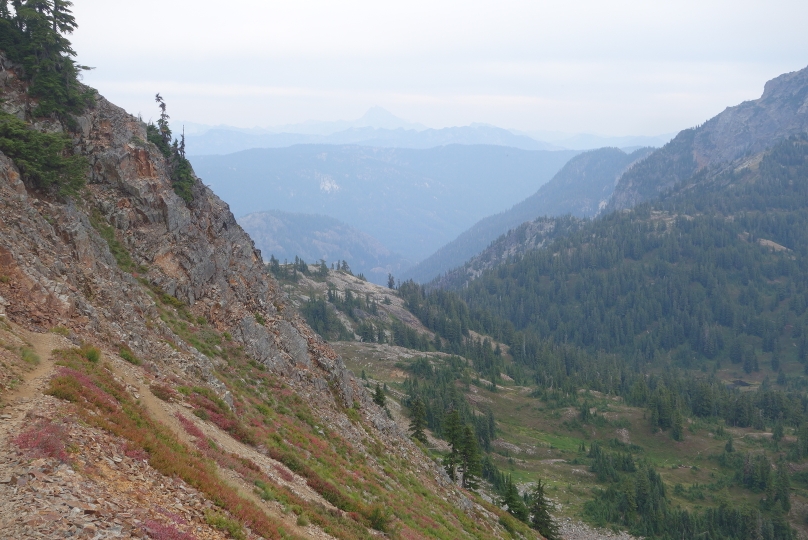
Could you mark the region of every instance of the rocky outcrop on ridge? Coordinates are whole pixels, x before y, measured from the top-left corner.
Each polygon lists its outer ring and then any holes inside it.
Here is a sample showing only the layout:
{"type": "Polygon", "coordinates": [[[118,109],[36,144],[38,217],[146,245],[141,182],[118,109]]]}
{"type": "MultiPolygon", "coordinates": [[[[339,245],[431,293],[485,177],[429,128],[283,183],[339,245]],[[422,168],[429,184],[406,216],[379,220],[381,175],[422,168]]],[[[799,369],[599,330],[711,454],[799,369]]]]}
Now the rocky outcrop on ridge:
{"type": "Polygon", "coordinates": [[[641,202],[655,197],[704,168],[717,167],[734,161],[746,155],[753,155],[771,147],[779,141],[790,136],[808,131],[808,67],[798,71],[781,75],[767,82],[761,97],[727,109],[698,127],[682,131],[673,140],[625,173],[620,179],[607,208],[613,210],[630,208],[641,202]]]}

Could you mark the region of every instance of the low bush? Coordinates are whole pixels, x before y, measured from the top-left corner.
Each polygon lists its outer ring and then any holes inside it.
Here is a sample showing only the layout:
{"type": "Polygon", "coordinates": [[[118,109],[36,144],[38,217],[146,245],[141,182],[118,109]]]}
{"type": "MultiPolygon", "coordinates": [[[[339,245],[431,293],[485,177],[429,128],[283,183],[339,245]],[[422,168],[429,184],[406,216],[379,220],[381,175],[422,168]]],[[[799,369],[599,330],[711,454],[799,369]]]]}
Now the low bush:
{"type": "Polygon", "coordinates": [[[142,361],[137,357],[129,347],[125,346],[121,346],[119,350],[119,356],[126,361],[134,365],[141,365],[142,361]]]}
{"type": "Polygon", "coordinates": [[[64,426],[52,422],[48,420],[41,420],[36,423],[30,428],[19,435],[14,439],[14,443],[21,449],[26,451],[36,457],[45,457],[54,458],[64,462],[68,461],[68,456],[65,450],[65,443],[67,436],[67,432],[64,426]]]}
{"type": "Polygon", "coordinates": [[[235,540],[246,540],[246,536],[241,525],[237,521],[230,519],[224,515],[215,511],[210,510],[206,512],[205,517],[206,522],[212,526],[226,533],[235,540]]]}
{"type": "Polygon", "coordinates": [[[151,391],[157,398],[170,403],[176,400],[178,394],[171,387],[157,383],[153,383],[149,387],[151,391]]]}
{"type": "Polygon", "coordinates": [[[144,532],[151,538],[158,540],[197,540],[197,538],[190,534],[179,531],[175,527],[152,520],[149,520],[144,523],[143,528],[144,532]]]}
{"type": "Polygon", "coordinates": [[[20,352],[22,360],[27,363],[33,365],[38,365],[41,359],[33,350],[29,348],[23,347],[20,352]]]}

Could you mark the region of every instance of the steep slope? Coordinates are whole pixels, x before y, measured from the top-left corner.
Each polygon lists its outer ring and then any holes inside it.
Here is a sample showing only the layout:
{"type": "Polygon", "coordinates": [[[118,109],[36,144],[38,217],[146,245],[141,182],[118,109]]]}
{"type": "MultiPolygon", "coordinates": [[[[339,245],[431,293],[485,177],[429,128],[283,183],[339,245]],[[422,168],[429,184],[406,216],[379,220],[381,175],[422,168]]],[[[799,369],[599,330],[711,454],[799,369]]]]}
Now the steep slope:
{"type": "Polygon", "coordinates": [[[426,150],[318,145],[299,145],[288,148],[250,150],[225,156],[199,156],[192,158],[195,169],[230,206],[237,216],[273,209],[289,212],[327,215],[340,220],[378,239],[391,250],[410,260],[420,260],[482,217],[507,207],[529,195],[553,176],[575,153],[568,151],[554,152],[522,150],[498,146],[451,145],[426,150]]]}
{"type": "Polygon", "coordinates": [[[761,97],[727,109],[698,127],[682,131],[671,141],[638,166],[628,171],[621,177],[608,206],[609,210],[624,209],[653,198],[702,169],[722,166],[743,156],[755,154],[772,146],[788,136],[808,131],[808,67],[800,71],[784,74],[767,82],[761,97]]]}
{"type": "MultiPolygon", "coordinates": [[[[406,536],[503,537],[497,509],[460,490],[372,401],[337,355],[296,313],[264,268],[261,256],[224,203],[194,176],[187,202],[172,187],[172,164],[150,140],[145,124],[98,96],[85,112],[75,117],[74,151],[88,161],[87,185],[71,198],[57,197],[50,190],[32,189],[29,163],[22,169],[0,153],[0,295],[6,319],[3,342],[13,343],[50,330],[66,337],[51,354],[57,363],[24,399],[5,388],[0,396],[13,423],[0,442],[0,514],[5,535],[61,538],[79,533],[103,536],[200,537],[309,537],[366,538],[393,528],[406,536]]],[[[32,103],[16,66],[4,61],[2,109],[25,119],[32,103]]],[[[36,119],[36,130],[61,133],[66,129],[54,120],[36,119]]]]}
{"type": "Polygon", "coordinates": [[[272,255],[280,261],[293,260],[296,256],[313,263],[324,259],[329,264],[345,260],[355,274],[361,273],[374,283],[385,284],[389,273],[396,275],[411,264],[399,255],[393,253],[374,238],[333,218],[320,215],[289,213],[275,210],[249,214],[239,219],[239,223],[255,242],[266,260],[272,255]]]}
{"type": "Polygon", "coordinates": [[[644,148],[628,154],[616,148],[603,148],[583,153],[571,159],[552,179],[535,193],[509,210],[483,219],[449,243],[405,273],[405,277],[420,282],[426,282],[461,265],[480,252],[501,235],[523,223],[531,221],[541,216],[561,216],[567,214],[578,217],[591,217],[597,214],[611,195],[617,180],[624,171],[649,155],[654,149],[644,148]]]}

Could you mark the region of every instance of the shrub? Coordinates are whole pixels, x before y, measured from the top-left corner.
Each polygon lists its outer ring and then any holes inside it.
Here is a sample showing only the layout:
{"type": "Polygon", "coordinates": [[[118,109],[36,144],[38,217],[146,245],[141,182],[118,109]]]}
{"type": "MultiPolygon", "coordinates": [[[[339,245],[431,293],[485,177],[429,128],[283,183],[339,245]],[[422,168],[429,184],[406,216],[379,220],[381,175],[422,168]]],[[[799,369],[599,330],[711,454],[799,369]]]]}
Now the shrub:
{"type": "Polygon", "coordinates": [[[98,363],[100,359],[100,352],[97,348],[90,346],[85,346],[81,350],[81,355],[89,361],[93,363],[98,363]]]}
{"type": "Polygon", "coordinates": [[[67,433],[64,426],[54,423],[48,420],[43,420],[38,422],[33,426],[16,437],[13,442],[21,449],[28,451],[37,457],[48,457],[58,459],[63,462],[67,461],[68,457],[65,451],[65,441],[67,437],[67,433]]]}
{"type": "Polygon", "coordinates": [[[145,533],[151,538],[158,540],[196,540],[196,537],[190,534],[179,531],[175,527],[158,522],[153,520],[145,521],[143,528],[145,533]]]}
{"type": "Polygon", "coordinates": [[[236,540],[246,540],[246,536],[240,524],[236,521],[228,518],[224,515],[215,511],[210,510],[205,513],[205,519],[208,524],[228,534],[232,538],[236,540]]]}
{"type": "Polygon", "coordinates": [[[390,518],[389,513],[380,505],[374,505],[366,515],[368,522],[372,528],[381,532],[387,532],[387,530],[390,518]]]}
{"type": "Polygon", "coordinates": [[[33,350],[29,348],[23,347],[20,352],[21,353],[21,357],[23,361],[29,364],[36,365],[40,363],[40,358],[33,350]]]}
{"type": "Polygon", "coordinates": [[[52,189],[61,195],[75,195],[83,187],[88,163],[84,157],[70,154],[72,147],[72,141],[67,135],[60,133],[42,133],[29,127],[26,123],[12,115],[0,111],[0,150],[12,160],[19,170],[24,180],[37,189],[46,190],[52,189]]]}
{"type": "Polygon", "coordinates": [[[150,385],[150,390],[157,398],[167,402],[172,402],[176,399],[177,393],[173,389],[166,385],[164,385],[157,383],[153,383],[155,384],[150,385]]]}
{"type": "Polygon", "coordinates": [[[142,361],[126,346],[122,346],[119,350],[119,356],[126,361],[134,365],[141,365],[142,361]]]}

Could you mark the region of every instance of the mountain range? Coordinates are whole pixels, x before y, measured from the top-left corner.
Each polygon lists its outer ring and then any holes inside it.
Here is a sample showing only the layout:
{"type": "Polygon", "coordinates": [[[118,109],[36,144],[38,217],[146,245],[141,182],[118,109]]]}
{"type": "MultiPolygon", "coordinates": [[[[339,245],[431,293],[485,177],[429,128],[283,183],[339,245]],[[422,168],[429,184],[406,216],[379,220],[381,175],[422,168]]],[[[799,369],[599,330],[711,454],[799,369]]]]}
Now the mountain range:
{"type": "Polygon", "coordinates": [[[452,145],[426,149],[377,148],[353,146],[299,145],[287,148],[249,150],[222,156],[192,156],[191,160],[196,171],[228,204],[236,216],[274,209],[295,213],[328,215],[378,239],[386,248],[411,261],[423,259],[481,218],[506,208],[523,199],[549,180],[577,151],[531,151],[499,146],[469,145],[452,145]]]}
{"type": "Polygon", "coordinates": [[[251,148],[281,148],[299,144],[320,144],[343,145],[351,144],[376,147],[415,148],[429,148],[453,144],[484,145],[497,145],[529,150],[551,150],[560,148],[551,144],[540,142],[523,135],[518,135],[504,129],[486,125],[474,124],[469,126],[419,130],[399,128],[393,129],[369,127],[354,127],[326,135],[298,133],[277,133],[257,134],[225,129],[212,129],[200,135],[186,136],[186,142],[189,155],[227,154],[251,148]]]}

